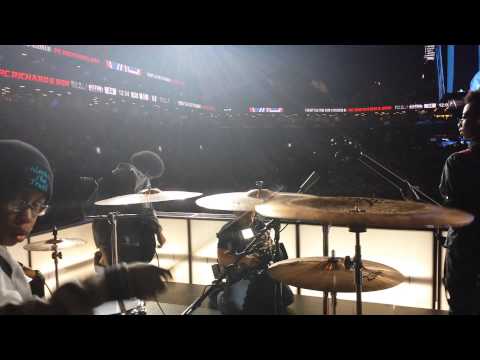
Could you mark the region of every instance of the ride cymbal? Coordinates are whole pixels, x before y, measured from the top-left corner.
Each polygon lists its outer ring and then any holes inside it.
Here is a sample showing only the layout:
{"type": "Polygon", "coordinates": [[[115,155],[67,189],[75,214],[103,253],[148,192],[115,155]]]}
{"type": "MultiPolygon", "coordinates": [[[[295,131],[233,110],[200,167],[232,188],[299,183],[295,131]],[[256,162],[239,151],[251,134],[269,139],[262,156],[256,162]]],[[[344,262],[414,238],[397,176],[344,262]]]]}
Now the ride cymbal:
{"type": "Polygon", "coordinates": [[[357,225],[379,227],[406,228],[429,225],[436,226],[448,226],[459,227],[467,225],[473,221],[473,215],[463,211],[419,202],[357,197],[328,197],[308,196],[296,194],[279,194],[266,203],[255,206],[255,210],[263,216],[288,220],[299,220],[339,226],[348,226],[357,225]]]}

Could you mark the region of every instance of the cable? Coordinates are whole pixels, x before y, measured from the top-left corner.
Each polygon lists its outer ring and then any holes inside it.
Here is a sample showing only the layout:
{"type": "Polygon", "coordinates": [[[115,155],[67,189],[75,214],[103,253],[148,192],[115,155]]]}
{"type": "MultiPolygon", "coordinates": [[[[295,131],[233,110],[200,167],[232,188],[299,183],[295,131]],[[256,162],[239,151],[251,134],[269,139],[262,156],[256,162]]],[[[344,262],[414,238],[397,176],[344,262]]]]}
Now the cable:
{"type": "Polygon", "coordinates": [[[155,301],[156,303],[163,315],[167,315],[166,314],[160,304],[160,302],[159,302],[157,297],[155,297],[155,301]]]}
{"type": "Polygon", "coordinates": [[[51,297],[52,295],[53,297],[53,294],[51,290],[47,284],[45,280],[44,284],[49,292],[51,297]]]}
{"type": "MultiPolygon", "coordinates": [[[[160,304],[157,297],[155,297],[155,301],[156,303],[163,315],[167,315],[166,314],[163,310],[163,309],[160,304]]],[[[159,257],[157,252],[155,249],[155,255],[157,259],[157,263],[159,268],[160,268],[159,257]]]]}

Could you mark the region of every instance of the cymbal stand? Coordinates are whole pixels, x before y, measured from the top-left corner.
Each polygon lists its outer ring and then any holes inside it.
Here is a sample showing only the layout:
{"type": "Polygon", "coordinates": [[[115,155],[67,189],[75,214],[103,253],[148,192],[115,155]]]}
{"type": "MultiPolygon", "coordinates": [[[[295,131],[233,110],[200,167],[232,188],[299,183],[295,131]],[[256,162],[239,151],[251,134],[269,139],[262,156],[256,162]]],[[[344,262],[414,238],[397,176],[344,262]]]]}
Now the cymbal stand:
{"type": "Polygon", "coordinates": [[[52,258],[54,261],[55,269],[55,273],[56,289],[58,289],[59,285],[58,264],[58,258],[62,259],[62,253],[58,251],[57,240],[57,238],[58,230],[56,226],[54,226],[53,231],[53,235],[54,239],[52,248],[53,250],[52,254],[52,258]]]}
{"type": "MultiPolygon", "coordinates": [[[[355,277],[356,299],[356,314],[361,316],[362,312],[362,276],[361,272],[362,264],[361,254],[360,237],[360,233],[366,232],[366,227],[363,225],[353,225],[349,227],[349,232],[354,232],[356,237],[355,252],[354,264],[355,268],[355,277]]],[[[362,211],[357,208],[353,211],[362,211]]]]}
{"type": "MultiPolygon", "coordinates": [[[[111,225],[112,229],[111,234],[111,264],[114,265],[118,264],[118,245],[117,222],[117,218],[118,212],[110,212],[107,216],[108,221],[111,225]]],[[[126,308],[123,301],[119,300],[119,304],[122,315],[126,313],[126,308]]]]}
{"type": "MultiPolygon", "coordinates": [[[[328,256],[329,248],[329,230],[330,226],[328,225],[322,225],[323,235],[323,256],[328,256]]],[[[329,292],[324,290],[323,295],[323,311],[324,315],[328,315],[328,300],[329,292]]]]}

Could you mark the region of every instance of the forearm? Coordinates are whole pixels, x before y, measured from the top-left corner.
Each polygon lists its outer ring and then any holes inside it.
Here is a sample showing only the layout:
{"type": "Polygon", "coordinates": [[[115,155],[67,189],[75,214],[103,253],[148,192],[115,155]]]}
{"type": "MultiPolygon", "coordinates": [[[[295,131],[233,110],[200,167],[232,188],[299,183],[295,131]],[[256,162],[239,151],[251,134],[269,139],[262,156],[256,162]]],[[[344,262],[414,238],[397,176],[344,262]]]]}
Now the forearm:
{"type": "Polygon", "coordinates": [[[220,250],[219,248],[218,255],[218,262],[221,266],[225,267],[229,265],[234,263],[237,259],[237,256],[234,255],[229,252],[231,251],[225,250],[220,250]]]}
{"type": "Polygon", "coordinates": [[[70,314],[92,314],[94,308],[108,301],[126,299],[132,297],[131,290],[128,285],[126,268],[121,268],[110,269],[106,271],[105,275],[99,276],[93,276],[82,281],[72,282],[65,284],[55,291],[49,301],[45,301],[41,299],[35,299],[19,304],[8,304],[0,308],[0,314],[33,314],[37,315],[70,314]]]}

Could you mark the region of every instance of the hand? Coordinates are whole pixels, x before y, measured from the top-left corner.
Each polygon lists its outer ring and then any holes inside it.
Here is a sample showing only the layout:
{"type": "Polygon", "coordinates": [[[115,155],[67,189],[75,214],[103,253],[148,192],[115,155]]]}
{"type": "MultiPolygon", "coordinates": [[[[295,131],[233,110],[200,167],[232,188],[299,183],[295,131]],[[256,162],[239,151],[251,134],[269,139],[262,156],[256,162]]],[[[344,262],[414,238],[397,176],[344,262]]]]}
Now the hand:
{"type": "Polygon", "coordinates": [[[243,257],[238,263],[240,266],[244,266],[250,268],[254,268],[260,265],[260,260],[257,256],[253,255],[247,255],[243,257]]]}
{"type": "Polygon", "coordinates": [[[133,297],[135,297],[146,300],[155,298],[155,295],[165,290],[168,279],[172,279],[172,276],[169,270],[163,269],[152,265],[141,263],[132,263],[127,266],[128,270],[127,275],[128,285],[133,297]]]}

